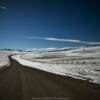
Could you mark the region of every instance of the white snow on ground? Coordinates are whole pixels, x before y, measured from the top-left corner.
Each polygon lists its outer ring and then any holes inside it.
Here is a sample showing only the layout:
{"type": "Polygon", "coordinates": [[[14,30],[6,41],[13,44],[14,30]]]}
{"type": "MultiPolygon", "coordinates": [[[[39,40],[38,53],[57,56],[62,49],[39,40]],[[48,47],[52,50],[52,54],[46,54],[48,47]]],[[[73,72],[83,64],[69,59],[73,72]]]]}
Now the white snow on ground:
{"type": "Polygon", "coordinates": [[[16,51],[10,51],[4,50],[0,50],[0,68],[4,67],[5,66],[9,66],[10,64],[10,62],[8,56],[14,54],[19,53],[16,51]]]}
{"type": "Polygon", "coordinates": [[[0,51],[0,68],[4,66],[9,66],[10,63],[9,62],[8,56],[12,53],[11,52],[5,51],[0,51]]]}
{"type": "Polygon", "coordinates": [[[88,47],[84,49],[82,46],[82,48],[65,51],[50,52],[42,53],[31,53],[20,55],[16,55],[11,57],[21,63],[23,65],[36,68],[42,70],[53,73],[62,75],[69,76],[76,78],[87,80],[91,81],[92,82],[100,84],[100,46],[96,47],[88,47]]]}

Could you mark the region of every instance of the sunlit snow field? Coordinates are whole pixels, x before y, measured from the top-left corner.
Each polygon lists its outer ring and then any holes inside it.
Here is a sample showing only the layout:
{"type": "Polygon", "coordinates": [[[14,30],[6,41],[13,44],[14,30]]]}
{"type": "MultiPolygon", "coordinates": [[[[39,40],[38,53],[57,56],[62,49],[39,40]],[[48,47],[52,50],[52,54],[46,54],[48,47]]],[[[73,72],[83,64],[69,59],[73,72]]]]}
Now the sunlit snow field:
{"type": "Polygon", "coordinates": [[[4,50],[0,50],[0,68],[7,66],[11,65],[10,64],[10,62],[8,56],[14,54],[19,54],[19,52],[17,51],[10,51],[4,50]]]}
{"type": "Polygon", "coordinates": [[[9,66],[10,63],[9,62],[8,56],[12,53],[8,51],[0,51],[0,68],[4,66],[9,66]]]}
{"type": "Polygon", "coordinates": [[[27,66],[32,67],[49,72],[66,76],[70,76],[76,78],[82,79],[84,80],[88,80],[95,83],[99,83],[100,85],[100,46],[96,46],[98,47],[83,47],[79,48],[75,49],[77,48],[70,50],[65,50],[67,49],[63,50],[51,51],[44,53],[45,52],[41,53],[32,52],[21,55],[16,55],[12,57],[14,59],[18,61],[22,64],[27,66]]]}

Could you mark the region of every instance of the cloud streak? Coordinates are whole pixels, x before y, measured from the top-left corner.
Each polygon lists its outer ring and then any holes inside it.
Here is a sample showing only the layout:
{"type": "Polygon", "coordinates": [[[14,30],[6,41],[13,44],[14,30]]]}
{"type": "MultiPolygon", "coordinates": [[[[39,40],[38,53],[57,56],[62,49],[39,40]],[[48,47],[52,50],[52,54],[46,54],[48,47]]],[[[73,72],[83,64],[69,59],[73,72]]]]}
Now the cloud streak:
{"type": "Polygon", "coordinates": [[[8,8],[5,6],[1,6],[0,4],[0,9],[5,10],[8,8]]]}
{"type": "Polygon", "coordinates": [[[39,37],[28,36],[25,38],[32,39],[40,39],[50,41],[54,41],[63,42],[67,42],[79,44],[92,45],[100,45],[100,42],[87,42],[75,39],[63,39],[55,38],[51,38],[39,37]]]}

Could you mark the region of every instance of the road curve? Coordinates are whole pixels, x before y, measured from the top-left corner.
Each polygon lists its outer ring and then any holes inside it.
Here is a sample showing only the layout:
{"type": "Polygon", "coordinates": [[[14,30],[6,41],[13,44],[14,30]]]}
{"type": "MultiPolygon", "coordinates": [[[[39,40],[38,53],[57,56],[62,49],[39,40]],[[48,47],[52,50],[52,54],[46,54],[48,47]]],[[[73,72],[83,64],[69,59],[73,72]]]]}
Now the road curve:
{"type": "Polygon", "coordinates": [[[0,72],[0,100],[100,100],[100,85],[94,84],[87,81],[77,80],[73,78],[69,77],[66,77],[58,75],[53,74],[46,72],[34,68],[26,67],[28,66],[23,66],[16,61],[14,60],[10,57],[11,65],[7,68],[6,68],[1,71],[0,72]]]}

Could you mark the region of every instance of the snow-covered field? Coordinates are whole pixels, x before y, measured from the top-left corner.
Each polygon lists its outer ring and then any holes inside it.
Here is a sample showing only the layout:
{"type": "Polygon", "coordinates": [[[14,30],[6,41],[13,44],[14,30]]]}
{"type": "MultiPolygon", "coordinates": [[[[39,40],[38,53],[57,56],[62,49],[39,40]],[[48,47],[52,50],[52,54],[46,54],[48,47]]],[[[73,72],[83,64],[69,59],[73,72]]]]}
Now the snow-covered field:
{"type": "Polygon", "coordinates": [[[8,56],[12,53],[11,52],[5,51],[0,51],[0,68],[4,66],[9,66],[10,63],[9,62],[8,56]]]}
{"type": "Polygon", "coordinates": [[[31,52],[26,54],[20,55],[16,55],[12,57],[14,59],[20,62],[21,64],[32,67],[49,72],[62,75],[69,76],[76,78],[82,79],[84,80],[88,80],[92,82],[100,84],[100,46],[96,46],[98,47],[87,47],[83,48],[83,47],[77,49],[69,50],[58,51],[42,53],[35,53],[31,52]]]}
{"type": "Polygon", "coordinates": [[[1,68],[5,66],[9,66],[10,64],[8,56],[12,54],[16,54],[18,52],[16,51],[10,51],[4,50],[0,50],[0,68],[1,68]]]}

